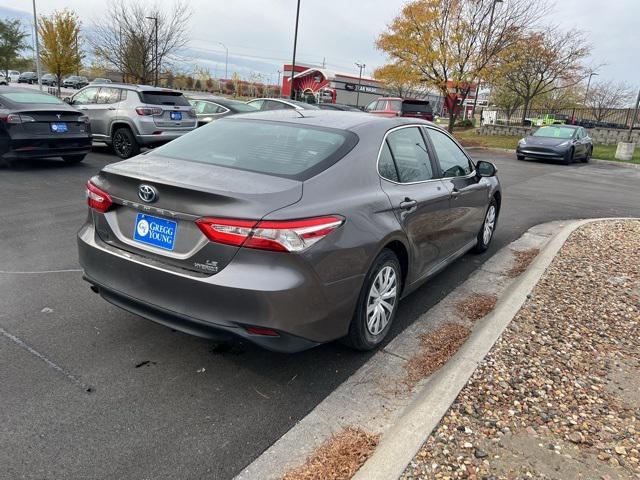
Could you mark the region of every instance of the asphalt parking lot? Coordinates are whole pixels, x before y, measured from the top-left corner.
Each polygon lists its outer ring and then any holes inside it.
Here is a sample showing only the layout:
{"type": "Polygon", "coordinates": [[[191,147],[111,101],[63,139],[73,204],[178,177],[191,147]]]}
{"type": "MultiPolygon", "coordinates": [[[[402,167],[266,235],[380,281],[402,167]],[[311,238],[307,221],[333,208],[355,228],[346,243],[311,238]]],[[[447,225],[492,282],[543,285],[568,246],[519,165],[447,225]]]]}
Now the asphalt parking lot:
{"type": "MultiPolygon", "coordinates": [[[[56,161],[34,161],[0,172],[0,413],[0,477],[46,479],[160,479],[231,478],[267,448],[370,357],[334,343],[295,355],[274,354],[245,343],[220,345],[179,333],[136,317],[111,306],[90,291],[78,270],[75,235],[86,214],[83,183],[104,165],[118,159],[104,150],[98,149],[82,164],[71,167],[56,161]]],[[[516,161],[511,154],[473,151],[475,158],[495,161],[504,189],[502,213],[494,241],[488,252],[480,256],[467,255],[402,302],[394,330],[395,335],[452,290],[492,254],[535,224],[558,219],[617,216],[640,216],[640,169],[603,163],[563,165],[516,161]]]]}

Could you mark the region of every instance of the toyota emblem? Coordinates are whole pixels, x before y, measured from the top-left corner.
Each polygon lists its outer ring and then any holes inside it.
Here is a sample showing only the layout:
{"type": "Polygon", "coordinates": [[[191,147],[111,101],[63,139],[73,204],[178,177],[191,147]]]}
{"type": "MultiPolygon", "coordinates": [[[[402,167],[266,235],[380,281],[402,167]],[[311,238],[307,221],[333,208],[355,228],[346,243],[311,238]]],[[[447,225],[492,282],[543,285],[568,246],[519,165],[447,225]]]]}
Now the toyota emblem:
{"type": "Polygon", "coordinates": [[[156,190],[152,187],[143,183],[139,188],[138,194],[139,198],[145,202],[149,203],[153,202],[157,199],[157,195],[156,190]]]}

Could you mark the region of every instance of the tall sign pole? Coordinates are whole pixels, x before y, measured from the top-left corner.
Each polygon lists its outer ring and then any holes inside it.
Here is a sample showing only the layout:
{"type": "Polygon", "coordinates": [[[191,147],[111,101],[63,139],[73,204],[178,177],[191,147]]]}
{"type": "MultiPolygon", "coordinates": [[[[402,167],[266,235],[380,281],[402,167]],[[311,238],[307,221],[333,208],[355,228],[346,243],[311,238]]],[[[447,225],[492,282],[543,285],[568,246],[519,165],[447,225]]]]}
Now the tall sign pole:
{"type": "Polygon", "coordinates": [[[359,79],[358,83],[357,92],[356,107],[359,107],[359,96],[361,88],[362,71],[366,66],[365,64],[355,63],[355,64],[359,69],[359,79]]]}
{"type": "Polygon", "coordinates": [[[640,90],[639,90],[637,98],[635,104],[634,112],[630,123],[628,135],[627,139],[627,143],[631,143],[632,135],[633,128],[637,118],[638,111],[640,104],[640,90]]]}
{"type": "Polygon", "coordinates": [[[39,49],[38,26],[36,8],[36,4],[35,0],[33,0],[33,6],[34,28],[35,41],[36,57],[36,67],[38,79],[39,88],[42,92],[41,69],[39,49]]]}
{"type": "Polygon", "coordinates": [[[290,98],[293,99],[295,98],[295,94],[293,86],[293,82],[295,73],[295,65],[296,55],[297,41],[298,29],[300,6],[300,0],[297,0],[297,8],[295,25],[294,42],[293,51],[292,68],[290,82],[290,98]]]}

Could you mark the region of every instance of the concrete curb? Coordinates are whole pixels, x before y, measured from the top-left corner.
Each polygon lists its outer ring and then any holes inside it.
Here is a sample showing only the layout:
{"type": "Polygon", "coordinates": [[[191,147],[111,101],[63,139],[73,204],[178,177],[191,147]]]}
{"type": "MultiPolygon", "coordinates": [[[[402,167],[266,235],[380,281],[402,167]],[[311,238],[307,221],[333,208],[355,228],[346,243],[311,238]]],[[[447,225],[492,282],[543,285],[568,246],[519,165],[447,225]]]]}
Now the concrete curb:
{"type": "Polygon", "coordinates": [[[630,218],[600,218],[575,221],[565,226],[548,241],[534,261],[518,280],[509,286],[498,302],[493,312],[484,318],[455,356],[428,380],[394,425],[384,434],[374,453],[354,476],[352,480],[386,480],[399,478],[454,401],[471,376],[524,303],[527,298],[570,235],[577,229],[586,224],[598,221],[625,220],[630,218]]]}
{"type": "MultiPolygon", "coordinates": [[[[633,168],[640,169],[640,164],[637,164],[629,162],[608,160],[592,158],[590,162],[598,163],[602,163],[620,166],[625,166],[633,168]]],[[[510,153],[515,154],[515,149],[510,149],[498,148],[478,146],[470,146],[465,148],[464,146],[465,150],[470,150],[497,151],[510,153]]]]}

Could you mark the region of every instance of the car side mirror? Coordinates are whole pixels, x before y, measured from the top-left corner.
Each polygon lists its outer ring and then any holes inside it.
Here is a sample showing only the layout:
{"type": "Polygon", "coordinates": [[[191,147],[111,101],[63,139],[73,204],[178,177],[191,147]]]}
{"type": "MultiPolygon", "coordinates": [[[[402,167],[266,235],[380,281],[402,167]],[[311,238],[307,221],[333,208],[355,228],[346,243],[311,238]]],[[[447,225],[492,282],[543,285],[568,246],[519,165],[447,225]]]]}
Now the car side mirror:
{"type": "Polygon", "coordinates": [[[65,97],[64,96],[63,101],[66,103],[71,105],[72,103],[72,101],[70,97],[65,97]]]}
{"type": "Polygon", "coordinates": [[[479,177],[491,177],[495,176],[497,172],[497,168],[491,162],[483,161],[478,161],[476,165],[476,170],[479,177]]]}

